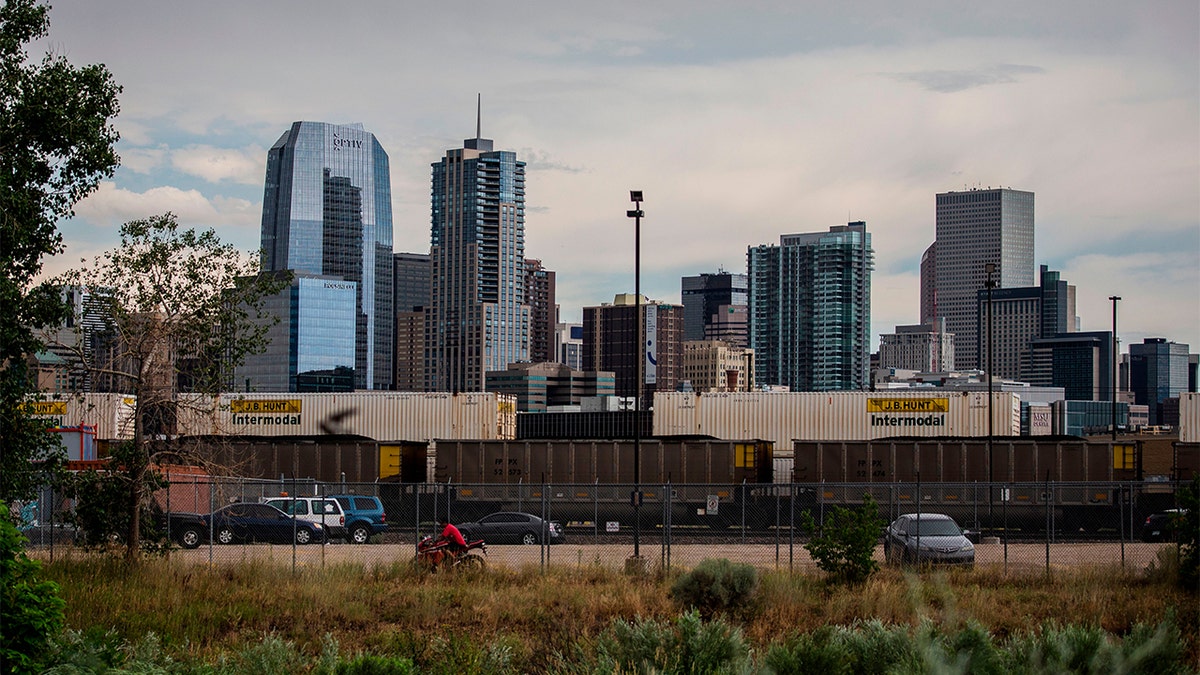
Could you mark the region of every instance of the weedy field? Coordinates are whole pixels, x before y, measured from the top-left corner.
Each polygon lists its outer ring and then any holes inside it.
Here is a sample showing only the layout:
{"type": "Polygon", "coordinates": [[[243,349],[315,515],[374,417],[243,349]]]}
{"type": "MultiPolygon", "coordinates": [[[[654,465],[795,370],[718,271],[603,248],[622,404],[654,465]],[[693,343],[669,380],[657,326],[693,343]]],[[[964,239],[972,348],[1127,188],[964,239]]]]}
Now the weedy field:
{"type": "Polygon", "coordinates": [[[1162,574],[1103,568],[1035,577],[966,570],[910,572],[884,568],[859,585],[832,584],[817,576],[754,572],[754,588],[743,601],[720,610],[694,611],[671,590],[681,572],[634,577],[596,564],[517,569],[494,567],[481,573],[429,575],[404,564],[370,567],[347,564],[291,572],[289,567],[255,563],[206,567],[152,559],[132,567],[103,556],[61,559],[43,567],[43,576],[60,584],[71,630],[60,650],[121,651],[114,659],[156,659],[175,668],[149,672],[269,672],[284,665],[292,672],[641,672],[642,663],[655,664],[656,672],[803,672],[822,662],[856,664],[860,673],[874,670],[867,657],[896,666],[915,658],[914,672],[938,661],[954,672],[1004,672],[1020,659],[1050,668],[1058,658],[1131,666],[1150,653],[1166,672],[1194,672],[1200,662],[1200,600],[1162,574]],[[355,657],[368,666],[350,667],[355,657]]]}

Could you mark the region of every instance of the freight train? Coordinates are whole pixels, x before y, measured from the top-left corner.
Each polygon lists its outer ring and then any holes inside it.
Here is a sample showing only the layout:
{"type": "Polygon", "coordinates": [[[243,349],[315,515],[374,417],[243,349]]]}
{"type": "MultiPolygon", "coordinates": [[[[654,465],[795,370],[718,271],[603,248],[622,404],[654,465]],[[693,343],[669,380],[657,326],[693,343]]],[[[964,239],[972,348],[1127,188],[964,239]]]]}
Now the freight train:
{"type": "Polygon", "coordinates": [[[1146,513],[1173,505],[1172,481],[1191,479],[1200,469],[1200,444],[1157,441],[1089,441],[1075,437],[995,437],[990,445],[986,438],[900,438],[858,442],[794,441],[791,453],[778,453],[770,441],[678,437],[607,440],[438,440],[431,444],[408,442],[380,443],[365,437],[211,437],[186,439],[192,453],[209,452],[219,464],[238,467],[241,475],[288,484],[298,480],[324,484],[353,484],[351,489],[372,491],[384,501],[390,523],[401,524],[449,512],[454,520],[470,520],[497,510],[540,511],[545,503],[556,520],[629,525],[638,513],[645,522],[685,525],[768,527],[792,522],[799,512],[859,504],[869,492],[887,513],[917,507],[946,512],[966,522],[978,522],[981,504],[1003,512],[1015,522],[1041,523],[1049,505],[1056,527],[1089,530],[1115,518],[1114,513],[1146,513]],[[1135,496],[1114,486],[1117,482],[1139,487],[1135,496]],[[635,509],[635,483],[641,486],[640,508],[635,509]],[[986,491],[989,478],[1005,486],[986,491]]]}

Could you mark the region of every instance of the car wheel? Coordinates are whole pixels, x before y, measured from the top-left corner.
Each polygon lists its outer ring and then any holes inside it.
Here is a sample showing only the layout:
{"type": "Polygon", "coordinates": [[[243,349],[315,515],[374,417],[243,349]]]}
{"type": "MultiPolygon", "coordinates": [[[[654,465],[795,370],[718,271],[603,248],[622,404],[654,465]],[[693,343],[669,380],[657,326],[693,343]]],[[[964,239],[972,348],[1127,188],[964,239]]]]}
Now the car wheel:
{"type": "Polygon", "coordinates": [[[295,535],[295,542],[299,545],[308,545],[312,540],[312,532],[305,528],[297,528],[295,535]]]}
{"type": "Polygon", "coordinates": [[[371,534],[370,529],[363,525],[356,525],[349,531],[348,541],[357,544],[364,544],[368,542],[371,534]]]}
{"type": "Polygon", "coordinates": [[[539,543],[538,538],[536,534],[532,532],[527,532],[522,535],[521,543],[525,545],[533,545],[539,543]]]}
{"type": "Polygon", "coordinates": [[[194,549],[199,547],[202,537],[200,530],[195,527],[187,527],[182,532],[179,538],[181,545],[186,549],[194,549]]]}
{"type": "Polygon", "coordinates": [[[228,527],[223,527],[218,530],[216,537],[219,543],[224,544],[230,544],[234,543],[235,539],[234,533],[228,527]]]}

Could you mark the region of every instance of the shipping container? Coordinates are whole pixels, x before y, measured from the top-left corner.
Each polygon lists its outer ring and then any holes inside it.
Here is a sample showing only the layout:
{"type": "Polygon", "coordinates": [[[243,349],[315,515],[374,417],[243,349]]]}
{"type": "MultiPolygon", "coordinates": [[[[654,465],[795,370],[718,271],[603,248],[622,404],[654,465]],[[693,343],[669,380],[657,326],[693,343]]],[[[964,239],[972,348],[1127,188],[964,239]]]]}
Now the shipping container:
{"type": "Polygon", "coordinates": [[[72,427],[87,426],[95,429],[95,438],[103,440],[124,440],[133,438],[136,399],[130,396],[112,393],[86,393],[75,395],[65,395],[45,394],[25,402],[26,409],[35,417],[44,419],[54,427],[72,427]]]}
{"type": "MultiPolygon", "coordinates": [[[[789,448],[793,440],[834,441],[854,441],[897,436],[987,436],[989,431],[987,393],[938,391],[934,392],[803,392],[694,393],[686,392],[656,393],[654,399],[654,436],[700,435],[716,438],[760,438],[773,442],[777,448],[789,448]]],[[[1006,392],[993,393],[991,433],[996,436],[1020,436],[1020,403],[1018,394],[1006,392]]]]}
{"type": "Polygon", "coordinates": [[[1179,409],[1180,417],[1179,440],[1183,443],[1200,443],[1200,393],[1186,392],[1180,395],[1179,409]]]}
{"type": "Polygon", "coordinates": [[[179,412],[178,435],[250,435],[259,436],[300,435],[356,435],[383,441],[427,442],[435,438],[512,439],[515,435],[515,397],[487,392],[467,393],[347,392],[343,393],[256,393],[219,395],[215,407],[192,406],[179,412]]]}
{"type": "Polygon", "coordinates": [[[78,426],[76,427],[58,427],[48,430],[52,433],[56,434],[66,451],[68,461],[86,461],[99,459],[96,453],[96,433],[94,428],[86,426],[78,426]]]}

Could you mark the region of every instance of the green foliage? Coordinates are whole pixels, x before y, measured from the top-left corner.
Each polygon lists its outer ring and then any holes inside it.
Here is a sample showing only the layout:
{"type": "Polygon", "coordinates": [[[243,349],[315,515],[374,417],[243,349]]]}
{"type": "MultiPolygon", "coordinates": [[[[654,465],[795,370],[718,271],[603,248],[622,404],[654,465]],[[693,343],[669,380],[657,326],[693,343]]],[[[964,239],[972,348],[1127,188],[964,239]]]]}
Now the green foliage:
{"type": "Polygon", "coordinates": [[[55,583],[39,579],[40,562],[28,559],[23,549],[26,539],[13,525],[9,517],[7,507],[0,502],[0,670],[4,673],[31,673],[40,672],[38,667],[48,652],[50,641],[63,628],[65,603],[59,596],[59,588],[55,583]]]}
{"type": "Polygon", "coordinates": [[[823,523],[819,528],[809,512],[802,514],[801,527],[814,534],[804,545],[820,569],[836,579],[850,583],[862,583],[880,567],[872,555],[884,524],[879,515],[878,506],[870,495],[866,494],[862,503],[858,508],[849,509],[838,506],[830,506],[823,523]]]}
{"type": "Polygon", "coordinates": [[[1180,489],[1178,493],[1179,507],[1184,510],[1180,517],[1183,522],[1178,524],[1176,530],[1179,534],[1179,581],[1186,588],[1200,592],[1200,476],[1196,476],[1190,483],[1180,489]]]}
{"type": "Polygon", "coordinates": [[[0,5],[0,243],[0,437],[5,441],[0,457],[0,503],[32,499],[63,458],[58,442],[44,433],[44,424],[30,417],[22,403],[32,388],[26,358],[42,349],[34,331],[61,324],[68,312],[56,289],[48,285],[34,286],[45,256],[60,253],[63,248],[57,220],[70,216],[73,205],[96,188],[102,178],[110,176],[118,163],[113,147],[119,136],[110,121],[117,114],[117,88],[104,65],[75,68],[60,56],[50,52],[38,63],[29,63],[27,44],[46,36],[49,29],[48,7],[31,0],[8,0],[0,5]]]}
{"type": "Polygon", "coordinates": [[[709,618],[720,612],[743,612],[752,605],[758,585],[758,574],[756,569],[749,565],[733,563],[726,559],[704,559],[693,569],[679,576],[672,585],[670,592],[672,598],[685,607],[694,608],[703,616],[709,618]]]}
{"type": "Polygon", "coordinates": [[[914,640],[903,626],[887,626],[877,620],[850,626],[825,626],[811,633],[794,635],[782,642],[771,645],[762,659],[767,670],[782,675],[790,673],[825,673],[829,675],[874,674],[901,672],[920,672],[921,656],[914,640]]]}
{"type": "Polygon", "coordinates": [[[1138,624],[1122,642],[1115,641],[1102,629],[1096,626],[1047,624],[1034,634],[1017,635],[1008,641],[1000,658],[1005,672],[1054,673],[1151,673],[1172,674],[1193,672],[1186,665],[1182,636],[1171,615],[1157,626],[1138,624]]]}
{"type": "MultiPolygon", "coordinates": [[[[76,473],[65,483],[66,494],[76,501],[70,519],[77,529],[77,543],[87,548],[107,550],[116,542],[122,542],[130,530],[131,511],[126,507],[130,497],[130,487],[127,481],[127,473],[120,470],[126,457],[130,454],[131,444],[126,443],[117,447],[108,461],[108,467],[103,473],[91,470],[76,473]]],[[[151,500],[147,500],[138,510],[140,539],[139,545],[142,552],[157,555],[166,554],[171,543],[166,539],[165,519],[158,505],[151,500]]],[[[141,493],[147,495],[163,486],[162,478],[154,471],[145,471],[141,493]]]]}
{"type": "Polygon", "coordinates": [[[336,675],[409,675],[416,672],[411,660],[406,658],[378,656],[366,654],[360,654],[347,661],[339,662],[334,671],[336,675]]]}
{"type": "MultiPolygon", "coordinates": [[[[750,651],[739,630],[720,621],[704,622],[696,611],[682,614],[674,623],[664,623],[650,619],[633,622],[619,620],[597,641],[595,662],[584,668],[584,672],[655,673],[665,675],[676,673],[682,674],[735,673],[748,671],[751,665],[750,651]]],[[[571,671],[577,669],[563,664],[564,669],[571,671]]]]}

